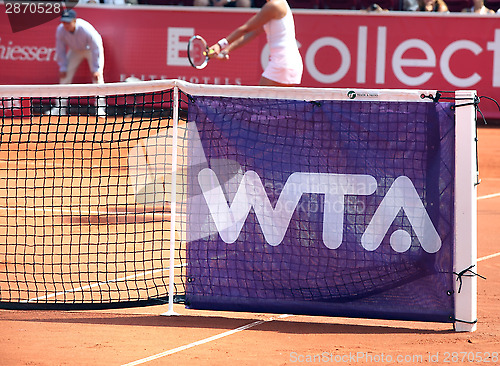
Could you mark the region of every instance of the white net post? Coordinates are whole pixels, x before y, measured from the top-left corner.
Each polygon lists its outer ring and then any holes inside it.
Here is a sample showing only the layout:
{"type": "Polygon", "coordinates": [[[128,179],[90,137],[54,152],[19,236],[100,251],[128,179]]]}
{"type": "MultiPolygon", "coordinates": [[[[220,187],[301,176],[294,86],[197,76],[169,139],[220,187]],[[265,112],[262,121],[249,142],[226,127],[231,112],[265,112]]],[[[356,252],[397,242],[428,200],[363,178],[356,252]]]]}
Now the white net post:
{"type": "Polygon", "coordinates": [[[173,92],[173,112],[172,121],[173,125],[172,148],[171,197],[171,214],[170,229],[169,270],[168,311],[162,314],[166,316],[178,315],[173,308],[173,304],[175,289],[174,281],[175,275],[175,256],[176,234],[176,218],[177,212],[176,207],[177,201],[176,197],[177,183],[177,160],[178,156],[177,152],[178,146],[178,134],[179,112],[179,88],[174,85],[173,92]]]}
{"type": "Polygon", "coordinates": [[[471,332],[477,329],[477,277],[470,272],[462,272],[468,269],[475,271],[477,262],[477,170],[475,131],[475,116],[476,112],[474,104],[475,91],[456,91],[455,96],[457,100],[456,120],[455,193],[455,238],[454,273],[464,273],[457,280],[455,284],[455,330],[459,332],[471,332]],[[460,104],[469,104],[464,106],[460,104]]]}

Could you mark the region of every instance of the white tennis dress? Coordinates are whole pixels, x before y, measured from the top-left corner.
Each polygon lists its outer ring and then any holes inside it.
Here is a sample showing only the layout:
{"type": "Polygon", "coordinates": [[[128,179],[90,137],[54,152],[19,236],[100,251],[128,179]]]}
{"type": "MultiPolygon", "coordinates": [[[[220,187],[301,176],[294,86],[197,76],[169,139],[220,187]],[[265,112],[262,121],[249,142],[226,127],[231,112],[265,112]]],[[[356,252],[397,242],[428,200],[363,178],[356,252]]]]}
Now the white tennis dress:
{"type": "Polygon", "coordinates": [[[303,65],[301,56],[299,52],[295,36],[295,28],[293,16],[290,8],[287,3],[287,13],[282,19],[274,19],[264,25],[265,30],[270,51],[270,60],[262,75],[264,77],[270,80],[284,84],[300,84],[303,71],[303,65]]]}

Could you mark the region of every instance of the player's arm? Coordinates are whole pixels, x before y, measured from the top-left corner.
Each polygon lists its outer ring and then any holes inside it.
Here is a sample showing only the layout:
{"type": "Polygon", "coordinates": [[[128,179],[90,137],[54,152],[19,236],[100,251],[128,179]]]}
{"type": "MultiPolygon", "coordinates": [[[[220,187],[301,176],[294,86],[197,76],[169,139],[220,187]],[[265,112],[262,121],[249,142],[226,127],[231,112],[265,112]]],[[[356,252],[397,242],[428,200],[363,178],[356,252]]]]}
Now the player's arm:
{"type": "Polygon", "coordinates": [[[255,38],[260,34],[263,32],[263,28],[259,28],[259,29],[254,30],[247,33],[227,46],[222,52],[226,53],[227,54],[233,50],[234,50],[246,44],[255,38]]]}
{"type": "Polygon", "coordinates": [[[89,30],[87,36],[87,43],[89,46],[92,55],[91,60],[92,60],[89,65],[93,75],[93,82],[97,81],[102,73],[100,69],[101,60],[103,57],[103,53],[102,55],[103,50],[102,39],[100,35],[94,30],[89,30]]]}
{"type": "Polygon", "coordinates": [[[56,30],[56,58],[59,69],[60,74],[64,73],[65,74],[59,77],[64,77],[67,70],[68,62],[66,51],[66,45],[64,41],[63,36],[62,26],[59,26],[56,30]]]}
{"type": "Polygon", "coordinates": [[[235,30],[225,38],[222,39],[217,43],[210,47],[210,53],[219,54],[222,50],[227,48],[232,49],[238,48],[247,43],[261,33],[265,24],[274,19],[279,19],[286,14],[286,3],[279,1],[270,1],[265,4],[258,13],[251,18],[244,24],[235,30]],[[233,46],[231,45],[237,43],[233,46]]]}

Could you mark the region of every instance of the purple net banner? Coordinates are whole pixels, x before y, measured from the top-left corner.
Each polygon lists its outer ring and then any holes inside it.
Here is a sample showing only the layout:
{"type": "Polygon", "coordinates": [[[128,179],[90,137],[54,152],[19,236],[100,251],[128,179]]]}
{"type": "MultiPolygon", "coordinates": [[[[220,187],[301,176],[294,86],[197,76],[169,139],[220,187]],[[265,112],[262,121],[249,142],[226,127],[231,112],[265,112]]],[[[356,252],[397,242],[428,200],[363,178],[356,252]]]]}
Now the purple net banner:
{"type": "Polygon", "coordinates": [[[189,308],[303,314],[449,322],[454,320],[453,288],[454,206],[454,114],[451,103],[358,101],[328,101],[314,102],[286,100],[208,97],[190,97],[188,112],[189,142],[187,200],[187,276],[186,301],[189,308]]]}

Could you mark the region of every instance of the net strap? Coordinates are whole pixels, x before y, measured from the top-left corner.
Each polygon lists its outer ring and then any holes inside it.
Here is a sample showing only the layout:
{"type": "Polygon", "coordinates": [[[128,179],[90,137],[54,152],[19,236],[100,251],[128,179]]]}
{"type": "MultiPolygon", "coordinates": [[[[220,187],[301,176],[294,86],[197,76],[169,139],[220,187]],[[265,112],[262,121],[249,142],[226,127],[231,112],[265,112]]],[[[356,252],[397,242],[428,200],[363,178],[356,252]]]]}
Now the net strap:
{"type": "Polygon", "coordinates": [[[458,272],[453,272],[457,277],[457,279],[455,280],[459,281],[459,286],[458,293],[460,293],[462,286],[463,280],[462,282],[462,277],[466,276],[467,277],[472,277],[476,276],[486,280],[486,277],[483,276],[471,270],[471,269],[476,266],[474,265],[475,264],[471,265],[465,269],[457,273],[458,272]]]}

